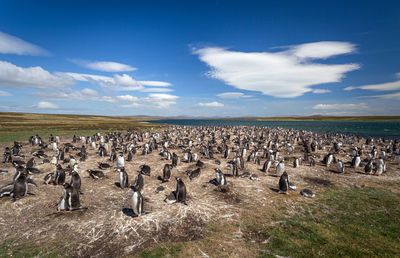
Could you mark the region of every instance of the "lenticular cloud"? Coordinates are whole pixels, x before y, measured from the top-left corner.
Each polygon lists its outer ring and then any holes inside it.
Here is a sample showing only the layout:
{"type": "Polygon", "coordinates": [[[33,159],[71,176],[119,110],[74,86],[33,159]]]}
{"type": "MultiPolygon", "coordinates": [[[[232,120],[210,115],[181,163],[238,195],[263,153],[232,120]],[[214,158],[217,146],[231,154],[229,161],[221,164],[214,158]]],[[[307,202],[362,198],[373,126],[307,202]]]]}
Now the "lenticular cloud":
{"type": "Polygon", "coordinates": [[[308,92],[313,92],[311,86],[327,83],[338,82],[343,78],[345,73],[359,69],[359,64],[325,64],[314,62],[318,59],[326,59],[338,55],[353,53],[356,50],[353,44],[345,42],[316,42],[296,46],[292,46],[285,50],[278,52],[245,52],[231,51],[227,49],[218,47],[210,47],[194,50],[194,53],[198,55],[201,61],[205,62],[211,69],[208,73],[212,78],[218,79],[224,81],[225,83],[238,89],[247,90],[258,91],[266,95],[282,98],[292,98],[300,96],[308,92]]]}

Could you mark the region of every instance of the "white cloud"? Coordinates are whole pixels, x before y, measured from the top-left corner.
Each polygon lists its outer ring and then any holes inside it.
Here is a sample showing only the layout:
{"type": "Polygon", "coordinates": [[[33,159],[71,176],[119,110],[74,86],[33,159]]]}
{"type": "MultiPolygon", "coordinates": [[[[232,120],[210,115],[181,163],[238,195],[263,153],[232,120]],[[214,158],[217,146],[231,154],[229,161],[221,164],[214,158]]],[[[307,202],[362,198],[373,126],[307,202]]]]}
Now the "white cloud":
{"type": "MultiPolygon", "coordinates": [[[[131,91],[142,90],[145,92],[149,92],[152,90],[148,90],[143,86],[160,86],[158,87],[170,86],[171,84],[167,82],[157,81],[137,81],[129,75],[125,74],[120,75],[116,74],[113,77],[97,75],[76,73],[57,73],[60,77],[68,78],[79,81],[89,82],[93,84],[96,84],[102,87],[114,90],[121,91],[131,91]]],[[[161,92],[161,90],[153,90],[153,92],[161,92]]],[[[163,90],[164,93],[169,90],[163,90]]]]}
{"type": "Polygon", "coordinates": [[[9,93],[4,91],[0,91],[0,96],[11,96],[13,95],[9,93]]]}
{"type": "Polygon", "coordinates": [[[166,87],[171,86],[171,83],[160,81],[139,81],[140,84],[144,86],[149,86],[162,87],[166,87]]]}
{"type": "Polygon", "coordinates": [[[218,79],[223,81],[227,84],[239,89],[258,91],[264,94],[279,97],[291,98],[303,95],[305,93],[313,90],[309,86],[327,83],[338,82],[343,78],[345,73],[355,70],[360,68],[358,64],[341,64],[337,65],[316,63],[309,59],[328,58],[337,55],[350,53],[354,52],[354,45],[346,42],[317,42],[314,43],[292,46],[289,50],[277,52],[255,52],[251,53],[232,51],[223,48],[215,47],[211,47],[194,50],[194,53],[199,55],[200,60],[204,62],[212,68],[209,74],[212,78],[218,79]]]}
{"type": "Polygon", "coordinates": [[[122,101],[138,101],[139,99],[138,97],[130,95],[120,95],[122,96],[117,96],[116,98],[122,101]]]}
{"type": "Polygon", "coordinates": [[[221,103],[215,101],[213,102],[205,103],[201,103],[201,102],[197,104],[197,106],[204,107],[223,107],[224,105],[225,104],[221,103]]]}
{"type": "Polygon", "coordinates": [[[365,97],[372,98],[376,98],[387,99],[391,99],[400,100],[400,92],[395,92],[397,93],[387,94],[379,95],[371,96],[367,96],[365,97]]]}
{"type": "Polygon", "coordinates": [[[253,97],[250,95],[245,95],[244,93],[238,92],[224,92],[226,93],[221,93],[216,95],[220,98],[227,99],[233,99],[246,98],[253,97]]]}
{"type": "Polygon", "coordinates": [[[368,108],[367,104],[365,103],[359,103],[357,104],[318,104],[312,107],[313,109],[326,110],[359,110],[368,108]]]}
{"type": "Polygon", "coordinates": [[[322,94],[332,92],[330,90],[326,89],[314,89],[312,92],[316,94],[322,94]]]}
{"type": "Polygon", "coordinates": [[[137,70],[138,69],[129,65],[115,62],[103,61],[92,62],[78,61],[73,61],[76,63],[87,68],[94,70],[106,72],[125,72],[137,70]]]}
{"type": "Polygon", "coordinates": [[[147,97],[139,98],[134,96],[128,95],[117,96],[116,98],[122,101],[124,101],[133,102],[127,105],[123,105],[123,107],[133,107],[135,108],[144,106],[150,108],[167,108],[171,106],[172,105],[176,104],[176,100],[180,97],[174,95],[159,93],[152,93],[151,95],[150,93],[147,97]]]}
{"type": "Polygon", "coordinates": [[[385,91],[400,90],[400,80],[398,81],[390,82],[386,83],[376,84],[372,84],[360,86],[352,86],[344,88],[344,90],[350,90],[359,89],[377,91],[385,91]]]}
{"type": "Polygon", "coordinates": [[[69,89],[57,91],[58,92],[52,91],[44,91],[32,93],[30,95],[47,99],[54,100],[70,100],[74,99],[83,100],[87,100],[103,102],[116,102],[114,101],[116,100],[109,96],[100,96],[100,94],[96,91],[92,89],[86,88],[85,89],[76,91],[69,89]]]}
{"type": "Polygon", "coordinates": [[[347,42],[325,41],[320,42],[308,43],[291,47],[288,51],[289,53],[302,59],[308,59],[306,58],[315,59],[324,59],[338,55],[353,53],[356,49],[355,45],[347,42]]]}
{"type": "Polygon", "coordinates": [[[48,55],[49,53],[45,50],[39,47],[34,45],[14,36],[6,34],[7,33],[0,32],[0,53],[5,54],[29,55],[48,55]]]}
{"type": "Polygon", "coordinates": [[[0,87],[5,88],[33,88],[40,89],[59,88],[63,88],[75,84],[74,80],[70,78],[65,78],[61,77],[56,74],[52,74],[40,67],[39,66],[26,68],[19,67],[11,63],[4,61],[0,61],[0,87]]]}
{"type": "Polygon", "coordinates": [[[149,88],[145,88],[139,91],[144,92],[172,92],[173,90],[169,88],[160,88],[153,87],[149,88]]]}
{"type": "Polygon", "coordinates": [[[50,102],[42,101],[43,102],[39,102],[37,106],[37,108],[46,109],[57,109],[58,107],[59,106],[50,102]]]}

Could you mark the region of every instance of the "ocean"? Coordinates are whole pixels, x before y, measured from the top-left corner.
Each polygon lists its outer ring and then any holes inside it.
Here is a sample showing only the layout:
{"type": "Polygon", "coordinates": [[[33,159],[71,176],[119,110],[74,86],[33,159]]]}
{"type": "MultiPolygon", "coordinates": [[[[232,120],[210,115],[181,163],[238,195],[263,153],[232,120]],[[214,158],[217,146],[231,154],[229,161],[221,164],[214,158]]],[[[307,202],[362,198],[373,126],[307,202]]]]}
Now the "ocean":
{"type": "Polygon", "coordinates": [[[288,129],[296,129],[320,132],[337,132],[358,135],[364,137],[380,137],[390,139],[400,139],[400,122],[383,122],[379,121],[375,122],[369,121],[296,121],[265,121],[250,119],[164,119],[160,120],[148,121],[148,122],[174,125],[201,126],[250,126],[271,127],[275,128],[278,127],[288,129]]]}

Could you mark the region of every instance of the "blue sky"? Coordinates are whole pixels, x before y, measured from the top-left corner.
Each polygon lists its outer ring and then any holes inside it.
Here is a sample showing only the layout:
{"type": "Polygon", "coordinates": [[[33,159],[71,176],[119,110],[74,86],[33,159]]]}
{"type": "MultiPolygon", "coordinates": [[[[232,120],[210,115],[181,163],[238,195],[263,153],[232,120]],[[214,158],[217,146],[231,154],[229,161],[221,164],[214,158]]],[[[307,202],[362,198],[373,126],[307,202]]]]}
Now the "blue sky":
{"type": "Polygon", "coordinates": [[[0,111],[50,113],[64,113],[110,115],[274,116],[323,114],[330,115],[400,115],[400,2],[395,1],[134,1],[3,1],[0,10],[0,111]]]}

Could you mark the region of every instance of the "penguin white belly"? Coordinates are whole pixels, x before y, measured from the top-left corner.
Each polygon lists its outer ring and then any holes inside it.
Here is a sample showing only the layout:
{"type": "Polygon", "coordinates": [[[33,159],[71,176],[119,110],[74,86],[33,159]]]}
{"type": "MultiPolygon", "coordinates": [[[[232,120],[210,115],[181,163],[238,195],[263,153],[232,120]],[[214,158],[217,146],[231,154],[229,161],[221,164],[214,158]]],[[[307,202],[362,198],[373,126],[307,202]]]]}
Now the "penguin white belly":
{"type": "Polygon", "coordinates": [[[132,208],[135,214],[138,215],[139,213],[138,207],[139,197],[137,192],[134,192],[132,195],[132,208]]]}
{"type": "Polygon", "coordinates": [[[123,181],[124,181],[123,178],[123,174],[121,171],[119,174],[119,179],[121,187],[122,187],[123,181]]]}

